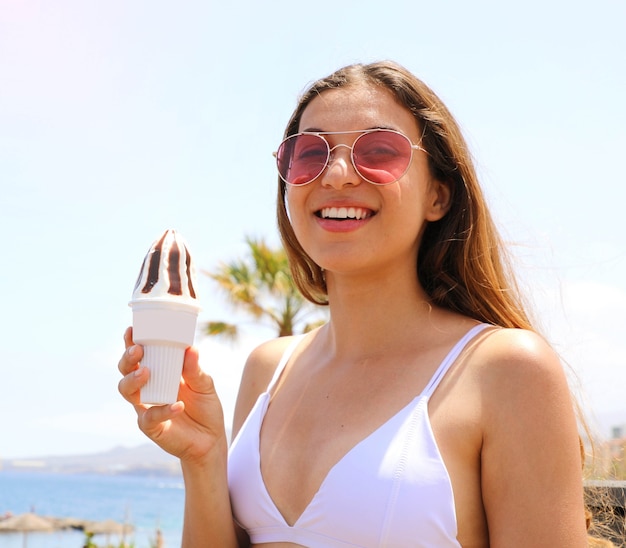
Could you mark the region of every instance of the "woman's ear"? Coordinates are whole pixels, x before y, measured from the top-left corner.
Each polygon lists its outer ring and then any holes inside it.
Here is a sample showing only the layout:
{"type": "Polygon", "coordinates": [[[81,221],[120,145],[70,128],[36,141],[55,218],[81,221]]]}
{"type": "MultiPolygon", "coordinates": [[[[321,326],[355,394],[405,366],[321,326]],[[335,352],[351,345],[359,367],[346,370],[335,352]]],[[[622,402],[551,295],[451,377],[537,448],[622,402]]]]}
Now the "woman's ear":
{"type": "Polygon", "coordinates": [[[426,220],[432,222],[437,221],[444,217],[451,207],[451,189],[449,183],[433,179],[431,185],[429,208],[426,214],[426,220]]]}

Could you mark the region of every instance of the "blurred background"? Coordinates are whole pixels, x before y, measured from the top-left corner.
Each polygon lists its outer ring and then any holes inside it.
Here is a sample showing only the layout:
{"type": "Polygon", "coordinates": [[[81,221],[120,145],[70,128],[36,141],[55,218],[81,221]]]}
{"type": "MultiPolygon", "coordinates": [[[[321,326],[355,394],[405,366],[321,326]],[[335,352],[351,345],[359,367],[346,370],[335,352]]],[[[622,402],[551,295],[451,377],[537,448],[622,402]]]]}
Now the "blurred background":
{"type": "MultiPolygon", "coordinates": [[[[176,228],[187,240],[201,270],[246,254],[245,236],[255,236],[278,245],[274,214],[276,175],[272,156],[297,98],[308,83],[347,63],[394,58],[422,78],[442,97],[464,128],[495,216],[515,258],[517,270],[532,302],[539,326],[570,366],[572,384],[595,431],[608,438],[626,421],[626,345],[624,311],[626,304],[626,245],[624,237],[626,118],[626,3],[617,0],[505,3],[494,0],[423,2],[395,0],[299,3],[290,0],[217,2],[192,0],[175,4],[163,1],[0,0],[0,298],[3,313],[0,317],[0,459],[99,452],[119,445],[134,446],[146,441],[136,428],[134,412],[117,393],[117,362],[123,349],[122,335],[132,316],[127,305],[145,252],[165,228],[176,228]]],[[[247,324],[238,343],[230,344],[197,335],[203,367],[214,376],[230,423],[240,372],[249,349],[274,334],[269,327],[247,324]]],[[[200,278],[201,321],[236,318],[212,281],[204,276],[200,278]]]]}

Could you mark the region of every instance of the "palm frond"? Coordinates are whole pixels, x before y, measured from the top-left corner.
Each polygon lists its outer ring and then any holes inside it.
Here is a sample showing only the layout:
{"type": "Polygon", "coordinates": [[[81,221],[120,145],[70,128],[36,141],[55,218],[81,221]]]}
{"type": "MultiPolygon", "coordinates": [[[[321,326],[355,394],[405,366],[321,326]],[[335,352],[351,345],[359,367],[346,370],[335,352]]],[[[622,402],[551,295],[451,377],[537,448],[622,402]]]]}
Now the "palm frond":
{"type": "MultiPolygon", "coordinates": [[[[229,303],[234,309],[244,312],[258,321],[265,321],[275,328],[279,336],[294,334],[299,318],[316,307],[304,299],[293,281],[286,252],[282,247],[275,249],[267,245],[264,240],[247,237],[248,256],[226,263],[220,263],[214,271],[204,271],[206,275],[215,281],[229,303]]],[[[236,329],[231,330],[234,326],[225,322],[210,322],[205,333],[211,336],[223,335],[226,331],[232,339],[237,336],[236,329]]]]}
{"type": "Polygon", "coordinates": [[[212,336],[216,336],[221,337],[225,339],[233,341],[237,339],[238,333],[238,328],[236,325],[224,322],[218,321],[210,321],[205,324],[205,334],[212,336]]]}

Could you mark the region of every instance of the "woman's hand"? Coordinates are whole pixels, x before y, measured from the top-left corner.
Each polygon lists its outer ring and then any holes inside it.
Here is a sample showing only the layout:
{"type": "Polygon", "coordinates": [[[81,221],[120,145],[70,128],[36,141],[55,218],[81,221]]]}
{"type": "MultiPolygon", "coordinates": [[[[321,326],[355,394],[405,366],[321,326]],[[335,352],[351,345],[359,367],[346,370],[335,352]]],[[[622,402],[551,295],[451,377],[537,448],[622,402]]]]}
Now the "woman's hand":
{"type": "Polygon", "coordinates": [[[138,417],[138,424],[141,431],[166,451],[180,458],[183,462],[200,464],[212,449],[227,450],[227,442],[222,408],[211,377],[203,372],[198,363],[198,351],[194,348],[187,348],[185,355],[182,376],[179,392],[179,401],[171,405],[153,406],[140,404],[140,389],[148,380],[149,370],[139,366],[143,355],[143,347],[134,344],[132,337],[132,328],[128,327],[124,335],[126,349],[117,366],[124,377],[119,384],[119,390],[122,396],[133,405],[138,417]]]}

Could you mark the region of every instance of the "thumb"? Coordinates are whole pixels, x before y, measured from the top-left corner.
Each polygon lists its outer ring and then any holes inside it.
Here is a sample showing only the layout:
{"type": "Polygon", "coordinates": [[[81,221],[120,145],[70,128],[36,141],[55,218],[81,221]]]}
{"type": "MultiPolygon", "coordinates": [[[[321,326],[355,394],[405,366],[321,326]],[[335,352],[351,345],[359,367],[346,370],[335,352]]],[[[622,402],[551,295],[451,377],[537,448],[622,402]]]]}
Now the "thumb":
{"type": "Polygon", "coordinates": [[[199,354],[197,348],[193,347],[188,347],[185,353],[182,375],[185,383],[194,392],[206,394],[215,392],[213,381],[209,375],[205,373],[199,364],[199,354]]]}

